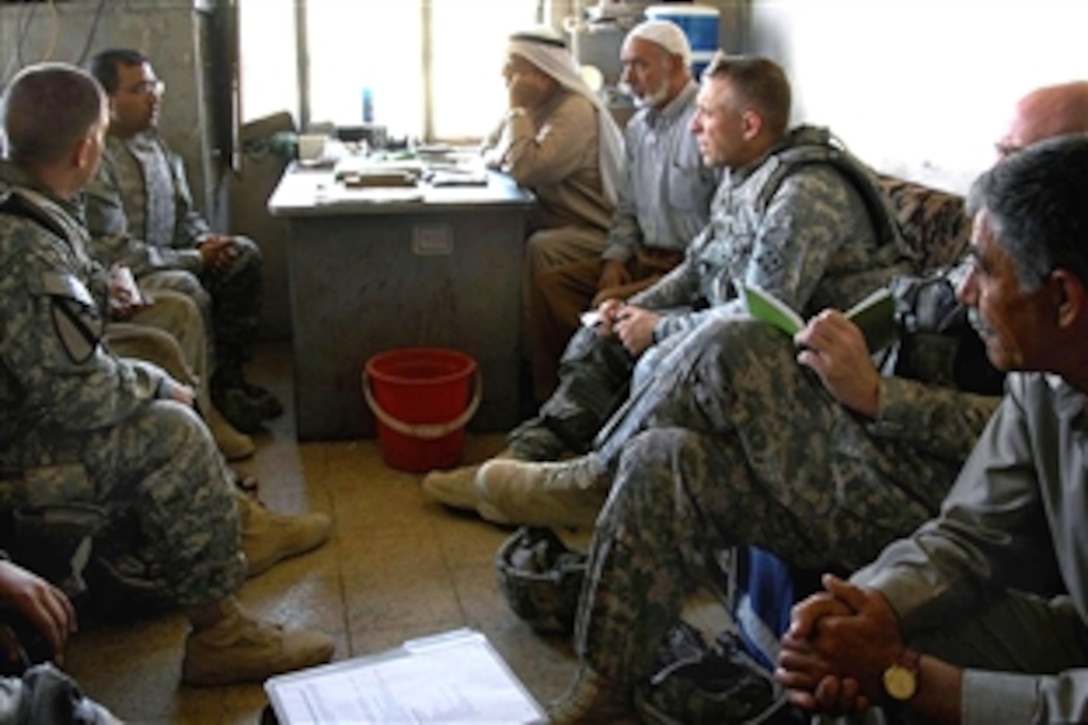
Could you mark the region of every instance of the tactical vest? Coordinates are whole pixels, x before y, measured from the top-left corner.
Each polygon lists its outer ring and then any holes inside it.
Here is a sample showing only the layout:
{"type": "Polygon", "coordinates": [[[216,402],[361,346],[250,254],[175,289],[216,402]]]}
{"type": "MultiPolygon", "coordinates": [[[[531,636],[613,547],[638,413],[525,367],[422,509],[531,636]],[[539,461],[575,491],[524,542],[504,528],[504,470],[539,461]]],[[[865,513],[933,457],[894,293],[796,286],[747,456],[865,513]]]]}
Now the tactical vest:
{"type": "Polygon", "coordinates": [[[784,180],[804,166],[816,164],[829,164],[841,172],[860,195],[873,224],[879,245],[894,244],[899,246],[906,257],[917,258],[906,243],[890,200],[878,183],[870,168],[850,153],[839,139],[833,136],[827,128],[803,125],[793,129],[771,155],[767,163],[775,165],[767,177],[756,199],[756,209],[761,214],[765,211],[784,180]]]}

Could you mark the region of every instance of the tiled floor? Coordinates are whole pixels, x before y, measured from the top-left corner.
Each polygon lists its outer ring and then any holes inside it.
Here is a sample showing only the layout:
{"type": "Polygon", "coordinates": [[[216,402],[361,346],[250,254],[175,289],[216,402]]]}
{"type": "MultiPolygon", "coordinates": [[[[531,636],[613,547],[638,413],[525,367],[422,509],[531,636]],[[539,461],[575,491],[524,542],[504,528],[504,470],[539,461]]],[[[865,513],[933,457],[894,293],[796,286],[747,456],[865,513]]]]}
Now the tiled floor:
{"type": "MultiPolygon", "coordinates": [[[[335,520],[334,538],[321,550],[281,564],[245,585],[239,594],[244,604],[261,615],[292,626],[318,628],[337,638],[337,661],[394,647],[405,639],[465,626],[482,630],[537,699],[544,703],[563,692],[576,666],[567,638],[541,638],[507,609],[495,582],[493,556],[508,533],[472,517],[456,515],[422,497],[419,476],[386,469],[375,441],[296,444],[291,409],[260,435],[257,457],[240,467],[259,476],[262,497],[271,507],[284,512],[314,510],[329,512],[335,520]]],[[[128,721],[139,723],[256,723],[266,701],[260,685],[196,689],[179,685],[181,647],[188,626],[178,613],[117,625],[96,625],[76,634],[64,664],[89,694],[128,721]]],[[[291,398],[289,345],[273,344],[261,348],[251,377],[275,390],[289,409],[291,398]]],[[[469,460],[480,460],[502,448],[501,435],[469,437],[464,455],[469,460]]]]}

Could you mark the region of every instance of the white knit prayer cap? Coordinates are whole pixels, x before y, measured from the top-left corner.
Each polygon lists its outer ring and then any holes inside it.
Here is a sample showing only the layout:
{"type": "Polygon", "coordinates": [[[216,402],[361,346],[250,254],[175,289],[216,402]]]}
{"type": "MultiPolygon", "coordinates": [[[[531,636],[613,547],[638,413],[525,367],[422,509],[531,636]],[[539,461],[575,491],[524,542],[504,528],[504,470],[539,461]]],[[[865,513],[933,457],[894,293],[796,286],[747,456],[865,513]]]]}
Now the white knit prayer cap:
{"type": "Polygon", "coordinates": [[[681,56],[685,66],[691,66],[692,52],[689,40],[683,30],[676,24],[667,20],[659,20],[655,19],[642,22],[630,30],[624,42],[633,38],[640,38],[656,44],[672,54],[681,56]]]}

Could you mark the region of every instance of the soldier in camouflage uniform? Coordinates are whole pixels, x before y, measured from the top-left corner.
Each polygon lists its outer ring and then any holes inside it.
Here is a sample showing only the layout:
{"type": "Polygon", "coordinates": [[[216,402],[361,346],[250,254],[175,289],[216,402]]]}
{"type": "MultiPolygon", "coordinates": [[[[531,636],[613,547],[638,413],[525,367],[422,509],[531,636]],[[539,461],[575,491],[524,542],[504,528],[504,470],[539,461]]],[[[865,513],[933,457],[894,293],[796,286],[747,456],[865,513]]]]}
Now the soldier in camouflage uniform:
{"type": "Polygon", "coordinates": [[[246,237],[215,234],[194,206],[181,158],[167,146],[156,130],[163,86],[154,73],[148,60],[136,50],[107,50],[94,57],[89,66],[111,98],[111,124],[106,149],[97,176],[87,190],[87,220],[93,239],[92,255],[106,264],[121,262],[131,267],[141,285],[149,290],[168,289],[186,293],[199,303],[207,316],[207,328],[214,332],[215,362],[211,384],[213,400],[233,425],[246,433],[259,429],[262,419],[279,415],[283,408],[270,392],[244,380],[243,366],[254,340],[262,301],[261,254],[256,244],[246,237]]]}
{"type": "MultiPolygon", "coordinates": [[[[851,570],[873,559],[887,543],[908,533],[933,516],[1000,400],[990,385],[978,390],[977,375],[955,377],[940,364],[918,365],[914,379],[895,374],[893,354],[878,374],[858,329],[838,313],[828,311],[815,318],[793,342],[761,323],[722,321],[702,329],[667,361],[655,379],[629,401],[598,439],[599,452],[566,469],[567,478],[585,480],[604,470],[613,470],[612,493],[598,519],[576,629],[576,645],[583,665],[568,695],[550,710],[555,723],[592,722],[627,711],[630,686],[648,674],[655,646],[679,617],[682,601],[710,554],[738,543],[756,545],[804,568],[851,570]]],[[[1002,156],[1053,135],[1088,131],[1088,84],[1074,83],[1036,89],[1018,102],[1010,127],[997,148],[1002,156]]],[[[906,336],[897,345],[935,363],[942,358],[938,339],[906,336]]],[[[1051,569],[1038,567],[1013,584],[1042,592],[1053,585],[1051,569]]],[[[604,498],[600,492],[573,505],[592,508],[604,498]]]]}
{"type": "MultiPolygon", "coordinates": [[[[655,368],[669,351],[707,319],[738,314],[745,309],[735,290],[735,280],[763,288],[803,314],[811,314],[827,306],[848,306],[909,267],[909,254],[883,200],[875,190],[870,173],[844,151],[836,152],[842,163],[785,163],[797,149],[812,146],[827,147],[825,133],[807,127],[787,131],[791,91],[782,69],[768,59],[718,56],[704,74],[692,127],[705,163],[727,170],[712,203],[710,223],[689,246],[684,261],[654,285],[624,303],[612,299],[601,304],[602,322],[594,329],[581,329],[571,340],[561,362],[559,388],[534,417],[510,433],[508,450],[499,457],[527,460],[554,460],[566,449],[583,453],[626,393],[629,381],[655,368]]],[[[424,490],[439,501],[456,508],[477,509],[474,466],[455,471],[431,473],[423,481],[424,490]]]]}
{"type": "Polygon", "coordinates": [[[87,234],[75,215],[77,194],[94,174],[104,146],[108,120],[105,94],[91,76],[69,65],[50,64],[25,68],[10,84],[3,102],[10,160],[0,163],[0,358],[0,453],[7,469],[14,466],[21,475],[0,484],[0,508],[16,518],[17,538],[30,529],[92,537],[95,551],[138,547],[156,563],[166,595],[186,612],[192,627],[184,648],[183,679],[199,685],[261,680],[275,673],[328,661],[334,647],[323,633],[284,630],[252,618],[240,608],[234,594],[256,565],[246,557],[286,551],[273,515],[235,495],[230,476],[205,426],[192,408],[192,393],[151,364],[117,359],[102,345],[103,313],[87,288],[87,234]]]}

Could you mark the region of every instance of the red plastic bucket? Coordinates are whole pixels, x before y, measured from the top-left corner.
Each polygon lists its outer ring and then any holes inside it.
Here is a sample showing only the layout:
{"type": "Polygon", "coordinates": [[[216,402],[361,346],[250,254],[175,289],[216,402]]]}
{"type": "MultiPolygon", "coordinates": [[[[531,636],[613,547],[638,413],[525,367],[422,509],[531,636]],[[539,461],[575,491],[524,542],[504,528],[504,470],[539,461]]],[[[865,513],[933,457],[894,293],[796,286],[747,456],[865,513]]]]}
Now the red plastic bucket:
{"type": "Polygon", "coordinates": [[[465,425],[478,408],[482,389],[477,364],[473,358],[457,350],[436,348],[403,348],[380,353],[366,361],[362,378],[364,396],[377,421],[379,444],[385,465],[408,472],[421,472],[454,466],[460,461],[465,437],[465,425]]]}

